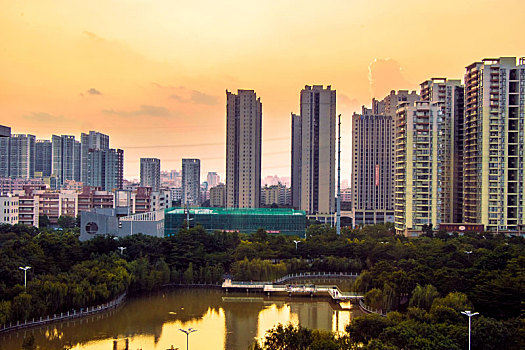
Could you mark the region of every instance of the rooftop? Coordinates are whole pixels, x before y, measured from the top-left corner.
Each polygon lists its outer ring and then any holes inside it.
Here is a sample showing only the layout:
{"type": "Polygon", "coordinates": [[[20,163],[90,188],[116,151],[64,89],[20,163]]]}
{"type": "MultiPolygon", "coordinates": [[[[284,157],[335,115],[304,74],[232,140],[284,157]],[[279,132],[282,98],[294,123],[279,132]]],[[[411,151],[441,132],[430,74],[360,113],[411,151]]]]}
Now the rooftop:
{"type": "MultiPolygon", "coordinates": [[[[279,216],[298,215],[305,216],[307,212],[288,208],[221,208],[199,207],[194,208],[188,208],[190,215],[196,215],[194,214],[203,215],[272,215],[279,216]]],[[[166,210],[165,215],[174,214],[186,214],[186,208],[171,208],[166,210]]]]}

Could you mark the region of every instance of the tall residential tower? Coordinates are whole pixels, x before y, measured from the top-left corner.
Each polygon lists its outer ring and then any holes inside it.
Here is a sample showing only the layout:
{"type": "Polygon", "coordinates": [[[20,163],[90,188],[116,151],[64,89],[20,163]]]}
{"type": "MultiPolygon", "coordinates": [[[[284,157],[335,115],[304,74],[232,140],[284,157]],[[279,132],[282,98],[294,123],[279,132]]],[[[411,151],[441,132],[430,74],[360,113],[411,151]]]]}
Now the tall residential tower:
{"type": "Polygon", "coordinates": [[[140,187],[151,187],[153,191],[159,191],[160,185],[160,159],[156,158],[140,158],[140,187]]]}
{"type": "Polygon", "coordinates": [[[226,91],[227,102],[226,111],[226,132],[226,206],[236,208],[256,208],[260,206],[261,172],[261,147],[262,125],[262,103],[253,90],[238,90],[237,94],[226,91]]]}
{"type": "Polygon", "coordinates": [[[486,229],[494,231],[505,230],[517,230],[519,225],[524,223],[525,209],[525,154],[524,150],[525,108],[525,58],[520,58],[517,66],[515,57],[502,57],[494,59],[485,59],[480,62],[476,62],[466,67],[465,81],[464,158],[464,221],[468,223],[480,223],[485,225],[486,229]]]}
{"type": "Polygon", "coordinates": [[[200,190],[200,159],[182,159],[182,197],[181,204],[186,205],[200,205],[201,201],[200,190]]]}

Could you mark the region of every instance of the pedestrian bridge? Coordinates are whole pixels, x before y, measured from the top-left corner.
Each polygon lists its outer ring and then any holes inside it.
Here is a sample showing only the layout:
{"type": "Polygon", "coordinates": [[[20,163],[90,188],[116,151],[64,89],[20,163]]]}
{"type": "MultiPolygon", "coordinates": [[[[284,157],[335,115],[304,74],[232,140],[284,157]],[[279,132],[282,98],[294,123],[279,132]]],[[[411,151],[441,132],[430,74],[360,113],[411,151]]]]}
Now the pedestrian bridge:
{"type": "Polygon", "coordinates": [[[320,296],[329,297],[334,301],[338,302],[347,301],[357,301],[363,298],[363,296],[357,293],[341,291],[338,286],[334,285],[294,284],[282,285],[284,284],[275,284],[271,282],[239,282],[226,279],[222,285],[222,287],[226,292],[231,291],[262,292],[268,295],[277,294],[286,294],[289,296],[311,296],[309,297],[320,296]]]}

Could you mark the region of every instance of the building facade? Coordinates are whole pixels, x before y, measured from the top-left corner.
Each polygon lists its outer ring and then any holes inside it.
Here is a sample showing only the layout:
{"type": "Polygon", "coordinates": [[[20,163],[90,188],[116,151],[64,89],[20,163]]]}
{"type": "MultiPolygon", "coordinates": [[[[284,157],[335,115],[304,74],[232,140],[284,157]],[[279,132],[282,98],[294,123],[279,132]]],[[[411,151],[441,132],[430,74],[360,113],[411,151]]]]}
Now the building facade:
{"type": "Polygon", "coordinates": [[[225,185],[221,183],[214,187],[210,188],[210,206],[213,207],[224,207],[226,206],[225,195],[225,185]]]}
{"type": "Polygon", "coordinates": [[[81,133],[81,174],[82,172],[81,180],[83,183],[88,184],[93,180],[89,178],[90,170],[90,163],[89,156],[90,150],[109,150],[109,136],[95,131],[89,131],[89,133],[81,133]]]}
{"type": "Polygon", "coordinates": [[[52,135],[52,173],[57,179],[60,188],[66,180],[70,180],[81,181],[81,151],[80,142],[76,140],[74,136],[66,135],[56,136],[58,135],[52,135]]]}
{"type": "Polygon", "coordinates": [[[293,113],[291,113],[291,189],[292,199],[291,204],[293,208],[297,209],[301,208],[301,177],[302,155],[302,129],[301,116],[293,113]]]}
{"type": "Polygon", "coordinates": [[[200,205],[201,201],[200,188],[200,159],[182,159],[182,205],[189,205],[193,206],[200,205]]]}
{"type": "MultiPolygon", "coordinates": [[[[300,208],[309,214],[322,213],[326,214],[333,213],[335,209],[335,165],[336,105],[336,91],[331,89],[331,86],[313,85],[315,86],[305,86],[300,95],[300,120],[292,115],[293,125],[292,133],[298,135],[299,126],[301,131],[301,137],[300,178],[298,179],[297,167],[292,167],[292,187],[297,189],[297,182],[300,182],[300,208]]],[[[298,140],[293,147],[293,151],[297,152],[298,140]]],[[[297,165],[298,156],[292,155],[297,165]]],[[[298,197],[294,196],[296,202],[298,197]]]]}
{"type": "Polygon", "coordinates": [[[50,140],[36,140],[35,149],[35,173],[40,173],[41,177],[50,177],[52,174],[52,144],[50,140]]]}
{"type": "Polygon", "coordinates": [[[397,233],[410,236],[419,233],[425,224],[435,228],[441,223],[442,213],[442,172],[444,161],[443,149],[444,145],[444,110],[442,102],[416,101],[413,105],[407,102],[399,104],[395,121],[395,196],[394,200],[395,228],[397,233]]]}
{"type": "Polygon", "coordinates": [[[421,100],[432,102],[443,102],[443,127],[442,131],[443,135],[443,167],[441,173],[442,190],[441,197],[441,222],[446,223],[462,223],[463,221],[463,150],[464,130],[463,126],[464,100],[464,87],[459,80],[452,80],[444,78],[434,78],[424,81],[421,85],[421,100]]]}
{"type": "Polygon", "coordinates": [[[525,58],[521,58],[517,64],[515,57],[502,57],[495,59],[488,59],[473,63],[466,67],[465,81],[464,158],[464,183],[463,214],[465,222],[483,224],[487,230],[496,231],[502,230],[515,231],[524,223],[525,207],[524,203],[525,189],[525,159],[524,148],[525,108],[524,104],[525,92],[525,58]]]}
{"type": "Polygon", "coordinates": [[[19,200],[18,196],[8,195],[6,196],[0,196],[0,224],[7,224],[14,225],[18,223],[19,209],[19,200]]]}
{"type": "Polygon", "coordinates": [[[140,187],[151,187],[153,191],[158,191],[160,187],[160,159],[154,158],[140,158],[140,187]]]}
{"type": "Polygon", "coordinates": [[[226,180],[226,205],[230,208],[257,208],[260,204],[261,170],[262,103],[253,90],[238,90],[237,94],[226,91],[227,102],[226,111],[226,180]]]}
{"type": "Polygon", "coordinates": [[[354,225],[374,224],[394,221],[394,164],[393,153],[394,147],[393,132],[394,128],[392,116],[367,114],[365,109],[362,114],[353,114],[352,119],[352,187],[353,198],[352,203],[352,216],[354,225]]]}

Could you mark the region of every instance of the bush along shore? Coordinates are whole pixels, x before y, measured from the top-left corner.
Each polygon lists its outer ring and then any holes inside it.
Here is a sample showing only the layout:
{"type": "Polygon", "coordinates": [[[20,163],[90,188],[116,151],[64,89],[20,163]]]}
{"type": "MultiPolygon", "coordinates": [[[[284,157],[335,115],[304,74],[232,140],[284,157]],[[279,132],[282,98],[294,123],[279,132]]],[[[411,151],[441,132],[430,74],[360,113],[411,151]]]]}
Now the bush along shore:
{"type": "Polygon", "coordinates": [[[106,303],[125,293],[132,294],[147,292],[165,285],[220,284],[226,275],[236,280],[251,281],[271,281],[292,273],[327,271],[360,274],[353,285],[353,291],[364,294],[366,306],[387,313],[387,317],[368,315],[355,318],[343,335],[285,326],[271,330],[263,341],[253,346],[268,349],[308,348],[339,349],[458,349],[467,347],[468,320],[459,312],[469,310],[481,313],[472,319],[473,348],[490,349],[525,349],[523,312],[525,280],[525,247],[523,238],[489,234],[439,235],[411,239],[395,236],[391,225],[375,225],[353,230],[344,228],[338,237],[333,228],[322,225],[312,225],[306,230],[307,239],[269,234],[262,230],[251,235],[221,232],[208,234],[201,228],[182,229],[173,237],[161,238],[138,235],[121,238],[98,236],[87,242],[78,241],[78,228],[53,231],[18,225],[0,225],[0,325],[25,321],[106,303]],[[31,266],[27,273],[27,288],[24,287],[24,272],[19,267],[31,266]],[[300,338],[305,346],[289,347],[300,338]]]}

